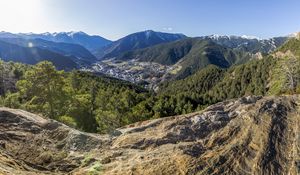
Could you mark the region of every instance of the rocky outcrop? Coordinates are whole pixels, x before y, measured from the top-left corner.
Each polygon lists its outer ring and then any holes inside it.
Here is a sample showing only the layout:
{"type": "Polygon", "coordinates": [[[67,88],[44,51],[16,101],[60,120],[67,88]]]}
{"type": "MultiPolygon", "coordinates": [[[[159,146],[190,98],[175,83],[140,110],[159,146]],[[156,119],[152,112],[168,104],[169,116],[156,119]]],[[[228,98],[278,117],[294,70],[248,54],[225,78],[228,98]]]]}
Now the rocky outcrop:
{"type": "Polygon", "coordinates": [[[107,137],[80,132],[55,121],[43,118],[37,115],[20,110],[5,108],[0,108],[0,173],[9,174],[53,174],[54,172],[58,174],[64,174],[80,167],[84,155],[92,149],[105,148],[108,142],[107,137]]]}
{"type": "Polygon", "coordinates": [[[159,119],[136,123],[119,129],[112,135],[105,135],[89,134],[77,131],[55,121],[49,120],[24,111],[5,108],[0,108],[0,174],[116,174],[222,174],[300,174],[300,134],[299,96],[282,96],[280,97],[245,97],[240,99],[226,101],[213,105],[202,111],[190,114],[159,119]]]}

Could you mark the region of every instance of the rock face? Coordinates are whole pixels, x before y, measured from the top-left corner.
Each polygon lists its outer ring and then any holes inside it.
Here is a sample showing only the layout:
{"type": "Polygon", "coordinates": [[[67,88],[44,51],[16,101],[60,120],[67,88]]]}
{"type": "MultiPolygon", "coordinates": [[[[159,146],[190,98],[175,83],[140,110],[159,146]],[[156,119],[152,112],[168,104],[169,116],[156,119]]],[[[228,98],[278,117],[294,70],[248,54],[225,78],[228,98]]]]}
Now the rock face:
{"type": "Polygon", "coordinates": [[[230,100],[213,105],[202,111],[186,115],[170,117],[137,123],[116,130],[113,135],[105,135],[89,134],[77,131],[55,121],[49,120],[24,111],[5,108],[0,108],[0,174],[123,174],[163,174],[258,174],[300,174],[300,134],[299,96],[282,96],[280,97],[246,97],[235,100],[230,100]]]}

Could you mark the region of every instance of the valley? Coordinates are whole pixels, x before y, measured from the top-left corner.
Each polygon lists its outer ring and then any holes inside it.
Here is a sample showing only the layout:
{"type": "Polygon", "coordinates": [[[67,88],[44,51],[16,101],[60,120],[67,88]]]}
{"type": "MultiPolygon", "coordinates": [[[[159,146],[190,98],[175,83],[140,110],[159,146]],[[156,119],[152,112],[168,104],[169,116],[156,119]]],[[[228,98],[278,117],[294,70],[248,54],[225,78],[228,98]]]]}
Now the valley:
{"type": "Polygon", "coordinates": [[[110,59],[104,61],[98,62],[89,67],[83,68],[80,70],[86,71],[105,74],[110,76],[144,86],[146,88],[155,90],[159,84],[172,78],[172,75],[175,75],[181,68],[181,66],[174,65],[172,66],[162,65],[158,63],[152,62],[142,62],[135,60],[126,61],[110,59]]]}
{"type": "MultiPolygon", "coordinates": [[[[111,58],[106,58],[93,64],[93,65],[82,68],[82,70],[106,74],[113,77],[140,84],[149,89],[158,90],[160,84],[166,81],[177,79],[183,79],[211,64],[223,68],[227,68],[231,66],[242,64],[251,60],[262,59],[264,55],[270,53],[283,44],[289,37],[277,37],[263,40],[255,38],[250,38],[234,36],[220,36],[212,35],[195,38],[185,38],[171,42],[159,44],[141,49],[129,50],[123,53],[121,52],[118,56],[111,58]]],[[[150,33],[146,31],[145,35],[150,33]]],[[[126,37],[120,40],[126,40],[126,37]]]]}
{"type": "Polygon", "coordinates": [[[0,32],[0,80],[0,131],[0,173],[7,175],[22,174],[36,175],[41,174],[150,174],[295,174],[300,174],[299,143],[298,135],[299,131],[300,55],[300,34],[292,36],[261,39],[240,36],[219,36],[215,35],[191,38],[181,34],[168,34],[149,30],[128,35],[116,41],[104,40],[96,36],[90,36],[82,32],[72,32],[36,34],[15,34],[0,32]],[[89,45],[95,41],[98,45],[101,39],[102,48],[89,45]],[[85,37],[83,44],[79,37],[85,37]],[[91,38],[91,43],[85,42],[91,38]]]}
{"type": "Polygon", "coordinates": [[[300,51],[299,0],[273,1],[252,0],[248,1],[150,0],[88,0],[0,0],[0,175],[300,175],[300,51]]]}

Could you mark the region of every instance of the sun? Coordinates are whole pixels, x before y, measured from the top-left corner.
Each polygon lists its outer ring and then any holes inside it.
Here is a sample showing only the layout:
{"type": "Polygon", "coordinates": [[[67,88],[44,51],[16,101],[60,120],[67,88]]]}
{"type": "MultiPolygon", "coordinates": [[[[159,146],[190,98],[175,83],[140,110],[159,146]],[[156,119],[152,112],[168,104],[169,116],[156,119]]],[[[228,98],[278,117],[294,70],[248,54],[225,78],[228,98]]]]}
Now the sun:
{"type": "Polygon", "coordinates": [[[37,22],[40,17],[41,11],[40,7],[41,0],[0,0],[0,30],[7,30],[12,31],[10,32],[21,30],[19,29],[24,29],[28,30],[32,29],[38,25],[42,25],[41,24],[37,24],[37,22]]]}

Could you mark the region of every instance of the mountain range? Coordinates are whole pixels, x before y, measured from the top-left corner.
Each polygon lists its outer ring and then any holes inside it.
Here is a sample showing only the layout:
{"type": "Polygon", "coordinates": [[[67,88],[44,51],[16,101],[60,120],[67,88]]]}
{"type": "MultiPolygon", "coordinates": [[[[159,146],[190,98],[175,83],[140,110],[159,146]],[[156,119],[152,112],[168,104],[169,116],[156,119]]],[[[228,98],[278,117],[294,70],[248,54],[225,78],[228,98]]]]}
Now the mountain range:
{"type": "Polygon", "coordinates": [[[146,48],[127,52],[119,55],[116,59],[123,60],[135,60],[147,62],[155,62],[164,65],[179,65],[181,68],[176,77],[180,79],[184,78],[205,67],[208,65],[212,64],[222,68],[227,68],[233,65],[244,63],[252,59],[260,58],[264,55],[273,51],[284,43],[289,37],[278,37],[264,40],[234,36],[219,36],[213,35],[209,36],[182,39],[177,41],[161,44],[146,48]]]}
{"type": "Polygon", "coordinates": [[[52,52],[66,56],[73,56],[74,58],[73,62],[74,61],[78,63],[91,63],[95,62],[96,58],[93,54],[84,47],[78,44],[65,43],[49,41],[42,39],[36,38],[38,39],[33,39],[13,38],[0,38],[0,40],[5,42],[7,43],[14,44],[20,46],[29,48],[36,47],[42,49],[48,50],[52,52]]]}
{"type": "Polygon", "coordinates": [[[38,47],[25,47],[14,44],[7,43],[0,40],[0,58],[5,61],[9,61],[18,62],[29,64],[35,64],[41,61],[45,61],[46,60],[52,62],[58,69],[62,70],[69,70],[79,68],[75,61],[74,61],[76,58],[72,56],[66,56],[50,51],[46,49],[42,49],[38,47]]]}
{"type": "Polygon", "coordinates": [[[110,41],[99,36],[91,36],[86,34],[82,32],[75,32],[47,33],[38,34],[30,33],[21,33],[15,34],[7,32],[0,32],[1,50],[0,54],[2,59],[8,61],[18,61],[22,63],[31,64],[36,64],[40,60],[47,60],[53,62],[59,69],[70,70],[70,68],[78,68],[84,65],[89,65],[97,61],[97,59],[91,52],[91,50],[95,50],[111,42],[110,41]],[[25,55],[24,50],[28,50],[25,55]],[[35,52],[29,51],[34,50],[35,52]]]}
{"type": "Polygon", "coordinates": [[[88,67],[100,61],[111,59],[126,61],[131,61],[133,60],[145,62],[154,62],[163,65],[180,67],[174,77],[181,79],[186,77],[205,67],[210,64],[223,68],[227,68],[234,65],[246,62],[252,59],[259,58],[273,51],[284,43],[290,37],[276,37],[268,39],[259,39],[254,37],[236,36],[224,36],[214,35],[190,38],[182,34],[175,34],[152,31],[152,29],[128,35],[116,41],[111,41],[99,36],[89,35],[83,32],[41,33],[43,34],[25,33],[21,33],[15,34],[7,32],[0,32],[1,50],[1,57],[5,60],[19,61],[25,63],[34,64],[39,60],[46,60],[53,61],[57,66],[57,62],[63,63],[58,68],[67,70],[71,67],[88,67]],[[15,53],[9,52],[6,48],[17,51],[24,50],[38,50],[44,54],[34,55],[19,53],[15,53]],[[61,58],[74,62],[68,65],[61,58]],[[23,55],[28,55],[25,57],[19,58],[23,55]]]}
{"type": "Polygon", "coordinates": [[[33,39],[37,39],[37,38],[49,41],[56,42],[61,42],[66,43],[77,44],[81,45],[90,51],[96,50],[106,45],[111,43],[111,41],[100,36],[94,35],[89,35],[85,33],[80,31],[81,32],[60,32],[50,33],[48,32],[39,34],[31,33],[22,33],[14,34],[7,32],[0,32],[0,38],[14,38],[33,39]]]}
{"type": "Polygon", "coordinates": [[[260,39],[256,37],[240,36],[212,35],[208,36],[205,36],[199,37],[205,39],[209,39],[216,43],[228,48],[237,49],[248,52],[253,53],[257,53],[259,52],[264,53],[269,53],[277,48],[281,45],[289,38],[291,38],[289,36],[281,37],[275,37],[268,39],[260,39]]]}
{"type": "MultiPolygon", "coordinates": [[[[162,66],[169,70],[175,65],[181,67],[177,74],[184,70],[192,70],[190,75],[181,74],[181,78],[163,82],[155,93],[138,85],[97,74],[79,71],[66,72],[57,70],[47,61],[34,66],[13,63],[1,62],[0,90],[1,94],[0,104],[6,107],[0,107],[0,174],[163,174],[287,174],[295,175],[300,173],[299,134],[300,76],[300,34],[292,38],[285,38],[268,42],[253,38],[246,38],[247,42],[254,39],[256,43],[270,43],[270,47],[261,48],[244,43],[245,37],[241,37],[241,44],[228,44],[229,38],[217,43],[218,39],[211,37],[186,38],[124,53],[119,56],[102,61],[108,64],[111,71],[113,62],[123,68],[127,59],[131,66],[121,74],[132,69],[139,73],[142,68],[135,64],[136,60],[143,64],[156,62],[153,66],[159,70],[162,66]]],[[[0,52],[5,57],[23,58],[33,64],[40,60],[31,58],[40,54],[44,59],[43,51],[56,58],[51,62],[68,59],[61,57],[57,60],[56,53],[32,45],[25,47],[0,40],[0,52]]]]}

